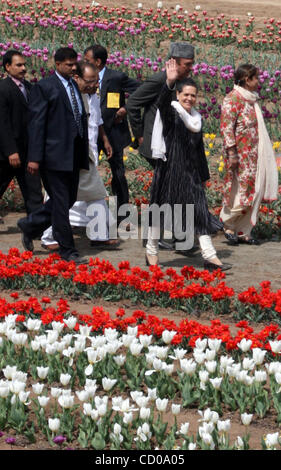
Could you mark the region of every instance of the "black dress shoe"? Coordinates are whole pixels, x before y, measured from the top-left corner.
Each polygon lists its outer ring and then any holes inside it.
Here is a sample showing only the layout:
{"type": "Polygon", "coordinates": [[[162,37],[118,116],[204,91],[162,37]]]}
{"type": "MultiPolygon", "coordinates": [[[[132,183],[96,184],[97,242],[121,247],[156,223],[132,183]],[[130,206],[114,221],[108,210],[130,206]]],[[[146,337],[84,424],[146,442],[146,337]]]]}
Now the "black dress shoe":
{"type": "Polygon", "coordinates": [[[86,264],[89,262],[84,258],[80,257],[78,253],[73,253],[67,257],[62,257],[63,260],[68,262],[75,261],[73,262],[77,265],[86,264]]]}
{"type": "Polygon", "coordinates": [[[163,240],[159,240],[158,243],[159,250],[160,249],[165,250],[169,250],[173,251],[175,248],[175,243],[171,241],[172,242],[168,242],[163,240]]]}
{"type": "Polygon", "coordinates": [[[243,237],[239,237],[238,240],[239,243],[241,244],[256,245],[260,245],[260,244],[259,240],[253,238],[249,238],[247,239],[243,237]]]}
{"type": "Polygon", "coordinates": [[[30,251],[33,252],[34,250],[33,239],[29,236],[28,236],[24,230],[23,219],[20,219],[17,223],[18,228],[19,228],[22,233],[21,239],[22,243],[23,246],[26,251],[30,251]]]}
{"type": "Polygon", "coordinates": [[[239,243],[237,235],[230,233],[228,233],[224,230],[223,232],[225,237],[228,241],[228,244],[231,245],[238,245],[239,243]]]}
{"type": "Polygon", "coordinates": [[[228,270],[232,268],[232,265],[228,263],[223,263],[222,265],[218,265],[209,261],[204,261],[204,269],[206,269],[210,271],[213,271],[219,269],[222,271],[224,271],[228,270]]]}

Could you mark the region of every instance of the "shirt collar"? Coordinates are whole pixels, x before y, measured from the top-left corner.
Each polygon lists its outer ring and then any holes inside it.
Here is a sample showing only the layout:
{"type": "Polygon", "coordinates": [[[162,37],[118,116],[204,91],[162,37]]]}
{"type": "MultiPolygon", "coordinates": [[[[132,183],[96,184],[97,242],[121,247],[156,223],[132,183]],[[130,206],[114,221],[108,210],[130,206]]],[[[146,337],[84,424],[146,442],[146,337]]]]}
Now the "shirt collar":
{"type": "Polygon", "coordinates": [[[71,79],[68,80],[66,79],[56,71],[55,72],[56,74],[61,81],[64,85],[66,87],[69,83],[69,82],[71,79]]]}
{"type": "Polygon", "coordinates": [[[24,85],[23,80],[20,80],[10,75],[9,76],[17,86],[24,85]]]}
{"type": "Polygon", "coordinates": [[[104,67],[99,73],[99,81],[101,82],[103,79],[104,74],[106,69],[106,67],[104,67]]]}

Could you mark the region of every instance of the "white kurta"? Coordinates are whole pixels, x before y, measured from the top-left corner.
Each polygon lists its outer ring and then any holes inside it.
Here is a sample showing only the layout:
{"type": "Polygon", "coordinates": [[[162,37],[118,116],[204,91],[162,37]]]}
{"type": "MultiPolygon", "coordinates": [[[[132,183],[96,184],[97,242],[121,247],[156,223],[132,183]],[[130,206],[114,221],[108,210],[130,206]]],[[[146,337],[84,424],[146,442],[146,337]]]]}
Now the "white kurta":
{"type": "MultiPolygon", "coordinates": [[[[70,222],[71,226],[82,226],[87,227],[86,233],[90,240],[94,240],[105,241],[109,239],[108,226],[109,228],[109,211],[107,203],[103,198],[98,200],[87,201],[76,201],[70,210],[69,213],[70,222]],[[99,219],[99,224],[93,223],[99,219]]],[[[95,94],[93,95],[84,95],[84,97],[87,101],[89,110],[88,123],[88,129],[90,153],[96,166],[98,166],[99,157],[97,143],[99,131],[99,126],[103,124],[103,121],[101,116],[100,101],[98,96],[95,94]]],[[[47,245],[55,244],[57,243],[52,234],[52,227],[49,227],[44,233],[41,239],[42,244],[47,245]]],[[[110,216],[110,224],[115,222],[111,213],[110,216]]]]}

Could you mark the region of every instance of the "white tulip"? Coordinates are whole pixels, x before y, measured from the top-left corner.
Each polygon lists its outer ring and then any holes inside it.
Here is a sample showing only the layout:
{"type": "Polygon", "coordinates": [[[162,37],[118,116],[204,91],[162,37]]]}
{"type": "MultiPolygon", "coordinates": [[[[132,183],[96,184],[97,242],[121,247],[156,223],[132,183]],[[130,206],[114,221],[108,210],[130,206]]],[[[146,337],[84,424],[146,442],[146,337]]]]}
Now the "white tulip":
{"type": "Polygon", "coordinates": [[[244,448],[244,444],[243,439],[239,436],[237,436],[237,438],[234,445],[235,445],[235,447],[239,450],[243,450],[244,448]]]}
{"type": "Polygon", "coordinates": [[[131,335],[124,335],[123,333],[122,338],[123,345],[127,348],[129,348],[132,343],[135,339],[135,337],[131,335]]]}
{"type": "Polygon", "coordinates": [[[200,370],[202,371],[199,371],[199,375],[200,381],[204,383],[208,381],[209,375],[208,371],[204,370],[200,370]]]}
{"type": "Polygon", "coordinates": [[[159,347],[161,346],[157,347],[155,351],[156,355],[159,359],[165,360],[167,356],[169,348],[167,347],[159,347]]]}
{"type": "Polygon", "coordinates": [[[72,330],[73,329],[75,328],[77,322],[77,318],[73,316],[71,316],[66,319],[64,319],[64,322],[68,328],[72,330]]]}
{"type": "Polygon", "coordinates": [[[255,360],[256,365],[261,365],[263,363],[265,355],[267,351],[259,348],[254,348],[252,349],[253,357],[254,362],[255,360]]]}
{"type": "Polygon", "coordinates": [[[157,371],[161,371],[163,368],[164,363],[159,359],[157,358],[156,357],[153,361],[153,368],[157,371]]]}
{"type": "Polygon", "coordinates": [[[180,413],[180,408],[181,406],[177,404],[172,404],[171,408],[172,414],[176,416],[177,415],[180,413]]]}
{"type": "Polygon", "coordinates": [[[66,408],[67,409],[71,408],[74,404],[74,396],[70,395],[65,395],[63,394],[59,396],[58,401],[58,402],[62,408],[66,408]]]}
{"type": "Polygon", "coordinates": [[[140,335],[139,338],[140,343],[144,346],[142,347],[148,347],[150,345],[153,338],[152,335],[140,335]]]}
{"type": "Polygon", "coordinates": [[[242,365],[243,369],[247,370],[251,370],[254,369],[255,365],[255,361],[252,359],[246,357],[246,358],[243,359],[242,365]]]}
{"type": "Polygon", "coordinates": [[[196,450],[196,443],[189,443],[188,448],[188,450],[196,450]]]}
{"type": "Polygon", "coordinates": [[[101,404],[97,407],[97,411],[100,417],[106,416],[105,415],[107,412],[107,405],[105,404],[101,404]]]}
{"type": "MultiPolygon", "coordinates": [[[[115,340],[113,341],[108,343],[101,349],[105,351],[109,354],[116,354],[116,353],[121,346],[123,346],[123,343],[119,341],[115,340]]],[[[100,352],[100,347],[99,350],[100,352]]]]}
{"type": "Polygon", "coordinates": [[[214,411],[213,411],[209,408],[203,412],[202,410],[198,410],[198,412],[201,416],[202,418],[199,420],[197,421],[202,422],[210,422],[215,423],[218,421],[219,417],[218,413],[214,411]]]}
{"type": "Polygon", "coordinates": [[[130,424],[133,420],[133,413],[131,412],[127,412],[129,413],[124,413],[123,420],[124,423],[126,424],[130,424]]]}
{"type": "Polygon", "coordinates": [[[179,433],[184,435],[186,436],[188,434],[189,430],[190,423],[188,422],[184,423],[182,423],[180,429],[179,433]]]}
{"type": "Polygon", "coordinates": [[[138,3],[138,9],[142,9],[143,7],[142,3],[138,3]]]}
{"type": "Polygon", "coordinates": [[[108,396],[104,395],[105,396],[96,396],[94,399],[95,405],[97,409],[100,405],[104,405],[103,404],[107,406],[108,404],[108,396]]]}
{"type": "Polygon", "coordinates": [[[148,397],[150,401],[155,401],[157,397],[157,388],[152,389],[148,388],[147,391],[148,397]]]}
{"type": "Polygon", "coordinates": [[[90,414],[91,418],[93,421],[97,421],[98,420],[100,416],[97,410],[93,409],[92,410],[90,414]]]}
{"type": "Polygon", "coordinates": [[[216,355],[216,351],[213,349],[206,349],[205,354],[206,360],[209,361],[213,361],[215,359],[216,355]]]}
{"type": "Polygon", "coordinates": [[[139,397],[137,397],[135,401],[137,405],[141,408],[142,407],[147,407],[149,402],[149,397],[141,396],[139,397]]]}
{"type": "Polygon", "coordinates": [[[281,363],[276,361],[277,362],[273,362],[265,364],[265,366],[267,369],[269,374],[281,373],[281,363]]]}
{"type": "Polygon", "coordinates": [[[175,7],[175,11],[179,11],[181,7],[178,3],[175,7]]]}
{"type": "Polygon", "coordinates": [[[255,377],[254,377],[256,382],[260,383],[262,382],[266,382],[267,378],[267,373],[264,371],[255,371],[255,377]]]}
{"type": "Polygon", "coordinates": [[[225,432],[223,433],[229,432],[231,425],[230,420],[228,419],[223,421],[222,420],[218,420],[217,423],[217,428],[219,432],[225,432]]]}
{"type": "Polygon", "coordinates": [[[219,390],[221,386],[222,378],[219,378],[218,377],[214,378],[213,379],[211,378],[209,379],[213,386],[216,390],[219,390]]]}
{"type": "Polygon", "coordinates": [[[206,361],[205,364],[205,366],[209,373],[214,373],[216,370],[217,366],[217,362],[215,361],[206,361]]]}
{"type": "Polygon", "coordinates": [[[49,371],[49,367],[37,367],[37,373],[39,378],[44,379],[47,377],[49,371]]]}
{"type": "Polygon", "coordinates": [[[27,380],[27,373],[17,370],[13,375],[13,380],[17,380],[22,382],[26,382],[27,380]]]}
{"type": "Polygon", "coordinates": [[[38,396],[37,398],[39,403],[42,408],[46,407],[50,399],[50,397],[42,396],[38,396]]]}
{"type": "Polygon", "coordinates": [[[150,415],[150,408],[141,407],[140,410],[140,418],[144,420],[149,419],[150,415]]]}
{"type": "Polygon", "coordinates": [[[103,377],[102,381],[102,385],[104,390],[107,391],[111,390],[116,383],[117,381],[117,379],[110,379],[106,377],[103,377]]]}
{"type": "Polygon", "coordinates": [[[250,348],[252,344],[252,341],[250,340],[246,340],[244,337],[237,345],[243,352],[247,352],[250,348]]]}
{"type": "Polygon", "coordinates": [[[11,340],[13,343],[14,344],[20,346],[24,346],[27,341],[28,337],[29,336],[25,333],[15,333],[14,335],[13,333],[11,340]]]}
{"type": "Polygon", "coordinates": [[[135,336],[136,337],[138,333],[138,327],[136,326],[137,327],[132,327],[128,326],[127,329],[127,331],[128,335],[133,336],[135,336]]]}
{"type": "Polygon", "coordinates": [[[215,350],[217,352],[219,351],[221,344],[222,340],[220,339],[214,339],[208,338],[208,345],[211,350],[215,350]]]}
{"type": "Polygon", "coordinates": [[[29,331],[36,331],[40,330],[41,324],[42,326],[42,321],[38,319],[27,318],[29,319],[25,322],[24,323],[26,327],[29,331]]]}
{"type": "Polygon", "coordinates": [[[62,322],[53,321],[51,324],[53,329],[54,330],[58,332],[59,333],[61,333],[64,328],[64,323],[62,322]]]}
{"type": "Polygon", "coordinates": [[[281,384],[281,374],[280,372],[276,372],[275,375],[275,380],[280,386],[281,384]]]}
{"type": "Polygon", "coordinates": [[[180,365],[181,369],[184,373],[188,375],[192,375],[194,374],[197,367],[197,365],[193,360],[193,359],[184,359],[180,360],[180,365]]]}
{"type": "Polygon", "coordinates": [[[92,405],[89,403],[83,403],[83,411],[84,415],[89,416],[91,415],[92,409],[92,405]]]}
{"type": "Polygon", "coordinates": [[[118,331],[115,329],[109,328],[105,328],[104,333],[105,338],[106,336],[107,341],[113,341],[117,339],[118,335],[118,331]]]}
{"type": "Polygon", "coordinates": [[[157,410],[161,412],[165,412],[167,408],[168,403],[168,399],[163,399],[157,398],[156,401],[155,400],[157,410]]]}
{"type": "Polygon", "coordinates": [[[281,351],[281,341],[269,341],[269,343],[273,352],[277,354],[279,354],[281,351]]]}
{"type": "Polygon", "coordinates": [[[157,3],[157,7],[158,9],[162,9],[163,5],[163,2],[162,1],[158,1],[157,3]]]}
{"type": "Polygon", "coordinates": [[[30,344],[33,351],[36,352],[40,349],[41,345],[41,343],[35,339],[36,340],[32,340],[30,344]]]}
{"type": "Polygon", "coordinates": [[[47,332],[47,342],[48,344],[52,344],[56,342],[58,340],[59,334],[57,330],[50,330],[48,331],[47,332]]]}
{"type": "Polygon", "coordinates": [[[177,348],[174,350],[174,354],[177,360],[179,360],[183,359],[183,358],[187,352],[187,350],[179,348],[177,348]]]}
{"type": "Polygon", "coordinates": [[[136,357],[140,356],[141,352],[143,348],[143,346],[139,343],[132,343],[129,348],[132,355],[136,357]]]}
{"type": "Polygon", "coordinates": [[[14,380],[8,385],[10,386],[10,390],[13,394],[17,395],[22,391],[24,391],[26,384],[24,382],[16,380],[14,380]]]}
{"type": "Polygon", "coordinates": [[[201,437],[202,441],[210,447],[210,449],[214,449],[215,447],[215,446],[212,435],[208,433],[202,433],[201,437]]]}
{"type": "Polygon", "coordinates": [[[71,379],[71,375],[69,374],[60,374],[60,381],[63,386],[64,386],[68,385],[71,379]]]}
{"type": "Polygon", "coordinates": [[[76,394],[79,400],[83,402],[85,402],[89,399],[89,395],[88,391],[84,390],[80,390],[82,391],[76,391],[76,394]]]}
{"type": "Polygon", "coordinates": [[[79,329],[80,335],[85,337],[89,337],[92,329],[93,328],[85,325],[79,325],[79,329]]]}
{"type": "Polygon", "coordinates": [[[266,447],[269,448],[275,447],[279,442],[279,432],[278,432],[271,434],[267,434],[264,440],[265,440],[266,447]]]}
{"type": "Polygon", "coordinates": [[[178,332],[174,331],[164,330],[162,334],[162,340],[163,340],[165,344],[170,344],[172,341],[174,337],[177,333],[178,332]]]}
{"type": "Polygon", "coordinates": [[[2,369],[2,371],[6,379],[11,380],[12,380],[14,376],[17,371],[17,366],[11,366],[7,365],[6,367],[2,369]]]}
{"type": "Polygon", "coordinates": [[[83,353],[86,347],[86,339],[83,337],[84,338],[78,339],[74,342],[74,348],[77,353],[83,353]]]}
{"type": "Polygon", "coordinates": [[[21,402],[27,406],[28,405],[32,402],[29,401],[28,403],[28,398],[30,394],[30,392],[20,391],[18,397],[20,401],[21,402]]]}
{"type": "Polygon", "coordinates": [[[251,423],[253,416],[253,414],[251,414],[243,413],[242,415],[241,413],[241,418],[243,425],[247,426],[251,423]]]}
{"type": "Polygon", "coordinates": [[[203,364],[206,358],[206,357],[205,353],[201,350],[194,350],[193,353],[194,358],[197,363],[199,364],[203,364]]]}
{"type": "Polygon", "coordinates": [[[53,432],[57,432],[59,430],[60,426],[60,419],[56,418],[52,419],[53,418],[48,418],[48,423],[49,429],[53,432]]]}
{"type": "Polygon", "coordinates": [[[195,8],[195,10],[199,11],[201,8],[201,6],[200,5],[196,5],[195,8]]]}
{"type": "Polygon", "coordinates": [[[232,365],[234,362],[235,361],[231,358],[227,356],[221,356],[220,359],[220,372],[222,373],[226,371],[227,367],[232,365]]]}
{"type": "Polygon", "coordinates": [[[170,376],[173,374],[174,369],[174,365],[172,364],[166,364],[164,361],[163,366],[163,370],[165,373],[166,374],[170,376]]]}
{"type": "Polygon", "coordinates": [[[133,401],[137,402],[136,401],[138,398],[143,396],[144,395],[142,391],[135,390],[137,391],[131,391],[130,393],[131,397],[133,400],[133,401]]]}
{"type": "Polygon", "coordinates": [[[126,356],[124,355],[117,355],[119,356],[114,356],[113,358],[116,364],[120,367],[122,367],[124,364],[126,360],[126,356]]]}
{"type": "Polygon", "coordinates": [[[10,390],[10,387],[8,383],[4,383],[0,384],[0,398],[7,398],[9,394],[10,390]]]}
{"type": "Polygon", "coordinates": [[[32,385],[33,392],[37,395],[41,395],[43,391],[44,388],[44,384],[36,383],[32,385]]]}
{"type": "Polygon", "coordinates": [[[120,425],[121,424],[115,423],[113,428],[113,432],[116,436],[117,435],[121,434],[122,429],[120,425]]]}
{"type": "Polygon", "coordinates": [[[51,388],[51,393],[52,397],[57,398],[62,394],[62,389],[54,387],[51,388]]]}

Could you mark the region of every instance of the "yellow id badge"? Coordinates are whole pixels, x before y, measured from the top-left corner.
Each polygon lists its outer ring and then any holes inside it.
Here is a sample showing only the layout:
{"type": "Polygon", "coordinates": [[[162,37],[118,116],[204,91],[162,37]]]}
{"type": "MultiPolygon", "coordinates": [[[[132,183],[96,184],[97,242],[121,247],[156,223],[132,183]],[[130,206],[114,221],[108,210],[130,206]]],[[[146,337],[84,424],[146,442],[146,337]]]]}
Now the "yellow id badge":
{"type": "Polygon", "coordinates": [[[120,108],[120,93],[116,93],[111,92],[107,93],[107,108],[120,108]]]}

